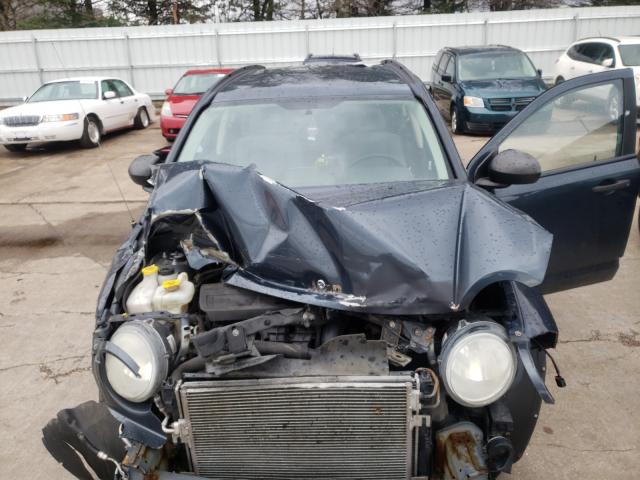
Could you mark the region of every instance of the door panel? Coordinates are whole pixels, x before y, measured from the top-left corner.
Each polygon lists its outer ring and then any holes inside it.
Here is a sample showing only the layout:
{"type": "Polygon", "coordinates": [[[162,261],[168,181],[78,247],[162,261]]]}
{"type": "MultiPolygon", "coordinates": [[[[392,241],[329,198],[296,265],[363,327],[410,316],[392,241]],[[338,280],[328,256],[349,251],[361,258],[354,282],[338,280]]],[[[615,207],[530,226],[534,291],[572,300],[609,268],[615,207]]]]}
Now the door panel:
{"type": "Polygon", "coordinates": [[[542,95],[522,112],[482,149],[469,165],[469,175],[472,180],[482,177],[490,160],[497,152],[507,149],[516,149],[533,155],[540,163],[543,175],[535,184],[516,185],[494,190],[497,196],[530,215],[554,235],[551,257],[542,290],[546,292],[562,290],[609,279],[616,273],[620,256],[624,254],[640,183],[640,167],[635,152],[635,100],[633,96],[633,74],[629,69],[602,73],[565,82],[542,95]]]}
{"type": "Polygon", "coordinates": [[[133,124],[133,121],[139,107],[138,103],[138,99],[133,92],[122,80],[114,79],[112,82],[120,98],[124,114],[122,126],[128,126],[133,124]]]}
{"type": "Polygon", "coordinates": [[[101,82],[102,90],[102,104],[100,108],[103,113],[101,117],[102,119],[104,128],[108,131],[120,128],[126,124],[127,120],[127,113],[124,107],[124,101],[120,97],[113,80],[104,80],[101,82]],[[104,93],[108,91],[112,91],[116,94],[116,98],[104,99],[104,93]]]}
{"type": "Polygon", "coordinates": [[[438,109],[445,119],[448,119],[449,112],[447,107],[444,106],[445,100],[448,94],[447,89],[447,84],[442,79],[443,74],[451,56],[450,54],[444,53],[438,67],[438,69],[435,73],[432,88],[432,94],[438,109]]]}

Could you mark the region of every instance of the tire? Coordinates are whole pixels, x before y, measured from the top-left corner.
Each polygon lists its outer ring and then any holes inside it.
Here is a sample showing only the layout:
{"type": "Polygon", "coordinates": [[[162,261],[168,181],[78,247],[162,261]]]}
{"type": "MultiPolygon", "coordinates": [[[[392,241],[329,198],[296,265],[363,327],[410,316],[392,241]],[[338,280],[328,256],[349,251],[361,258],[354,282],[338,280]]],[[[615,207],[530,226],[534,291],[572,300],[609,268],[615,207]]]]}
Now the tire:
{"type": "Polygon", "coordinates": [[[83,134],[80,140],[80,145],[84,148],[94,148],[99,146],[101,138],[101,129],[99,121],[93,116],[89,116],[85,118],[84,125],[84,129],[83,134]]]}
{"type": "Polygon", "coordinates": [[[15,153],[17,153],[23,152],[27,149],[27,144],[25,143],[23,144],[7,144],[3,146],[10,152],[15,153]]]}
{"type": "Polygon", "coordinates": [[[141,107],[138,111],[136,116],[134,120],[134,128],[139,129],[144,129],[148,127],[150,123],[150,119],[147,111],[145,107],[141,107]]]}
{"type": "Polygon", "coordinates": [[[461,121],[460,120],[455,105],[452,105],[450,113],[451,121],[451,129],[453,134],[460,134],[464,133],[461,121]]]}

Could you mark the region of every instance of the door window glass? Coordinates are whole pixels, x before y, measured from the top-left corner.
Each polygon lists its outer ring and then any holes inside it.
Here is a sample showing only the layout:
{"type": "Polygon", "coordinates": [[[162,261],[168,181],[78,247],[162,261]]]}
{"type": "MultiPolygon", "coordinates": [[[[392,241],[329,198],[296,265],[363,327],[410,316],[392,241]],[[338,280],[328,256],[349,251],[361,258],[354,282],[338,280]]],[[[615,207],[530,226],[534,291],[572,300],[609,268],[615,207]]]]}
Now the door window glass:
{"type": "Polygon", "coordinates": [[[109,91],[112,91],[118,95],[118,92],[111,80],[102,80],[101,83],[101,88],[103,97],[104,99],[104,94],[109,91]]]}
{"type": "Polygon", "coordinates": [[[452,79],[454,78],[455,68],[455,62],[454,57],[450,56],[449,59],[450,59],[446,67],[445,73],[446,75],[450,75],[452,79]]]}
{"type": "Polygon", "coordinates": [[[585,43],[576,46],[578,54],[577,60],[588,63],[597,63],[596,60],[598,58],[600,50],[599,45],[594,43],[585,43]]]}
{"type": "Polygon", "coordinates": [[[439,63],[438,70],[441,74],[444,74],[445,68],[447,64],[450,57],[450,55],[445,53],[446,54],[443,54],[441,59],[439,63]]]}
{"type": "Polygon", "coordinates": [[[434,61],[433,68],[436,71],[440,71],[440,64],[445,56],[441,51],[436,57],[434,61]]]}
{"type": "Polygon", "coordinates": [[[521,125],[517,127],[501,145],[499,150],[515,149],[528,153],[539,161],[543,172],[572,167],[613,158],[619,155],[622,143],[623,105],[622,82],[618,80],[612,82],[570,91],[548,103],[527,118],[521,125]]]}
{"type": "Polygon", "coordinates": [[[129,87],[123,82],[119,80],[112,80],[112,82],[116,89],[120,97],[125,97],[133,95],[133,93],[129,87]]]}

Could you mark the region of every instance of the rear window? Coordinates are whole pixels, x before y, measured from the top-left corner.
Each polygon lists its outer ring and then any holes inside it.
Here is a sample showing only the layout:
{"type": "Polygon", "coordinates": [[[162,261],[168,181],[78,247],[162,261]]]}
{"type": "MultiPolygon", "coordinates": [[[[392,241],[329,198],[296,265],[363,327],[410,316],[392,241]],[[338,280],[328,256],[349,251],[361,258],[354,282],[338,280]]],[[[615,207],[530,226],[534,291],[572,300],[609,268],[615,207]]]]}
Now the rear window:
{"type": "Polygon", "coordinates": [[[207,161],[225,163],[246,167],[253,164],[259,172],[291,187],[381,183],[422,180],[440,180],[450,178],[445,157],[432,123],[420,102],[412,99],[385,100],[379,99],[299,99],[282,101],[266,103],[215,103],[199,116],[179,156],[178,161],[207,161]]]}
{"type": "Polygon", "coordinates": [[[219,73],[207,73],[205,74],[200,74],[186,75],[181,78],[176,85],[173,91],[173,95],[200,95],[204,93],[221,79],[225,76],[225,74],[219,73]]]}

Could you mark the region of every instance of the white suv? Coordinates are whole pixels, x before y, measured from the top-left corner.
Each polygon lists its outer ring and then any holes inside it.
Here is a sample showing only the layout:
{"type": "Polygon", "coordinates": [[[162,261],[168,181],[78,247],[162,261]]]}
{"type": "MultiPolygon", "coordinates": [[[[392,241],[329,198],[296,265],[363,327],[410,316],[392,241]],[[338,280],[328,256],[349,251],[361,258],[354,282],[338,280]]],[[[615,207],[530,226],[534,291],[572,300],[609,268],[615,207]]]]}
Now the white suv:
{"type": "Polygon", "coordinates": [[[628,36],[624,37],[598,37],[582,39],[572,44],[556,61],[554,78],[556,84],[572,78],[584,75],[613,69],[632,68],[635,74],[636,82],[636,102],[640,107],[640,36],[628,36]]]}

